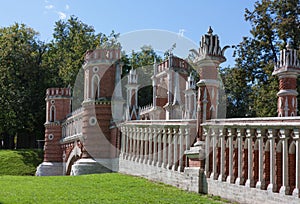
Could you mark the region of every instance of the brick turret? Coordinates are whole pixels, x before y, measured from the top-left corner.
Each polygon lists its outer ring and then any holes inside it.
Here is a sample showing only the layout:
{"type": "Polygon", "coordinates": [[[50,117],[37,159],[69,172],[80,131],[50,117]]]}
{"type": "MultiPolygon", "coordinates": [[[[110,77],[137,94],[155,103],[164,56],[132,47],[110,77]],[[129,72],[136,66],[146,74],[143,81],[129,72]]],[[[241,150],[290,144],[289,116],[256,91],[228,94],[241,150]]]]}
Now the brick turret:
{"type": "Polygon", "coordinates": [[[275,64],[275,68],[272,74],[279,77],[279,92],[277,93],[278,99],[278,105],[277,107],[278,117],[297,116],[297,98],[298,92],[296,91],[297,87],[297,78],[300,73],[300,62],[299,62],[297,50],[291,48],[290,45],[287,45],[286,49],[281,50],[278,62],[275,64]]]}
{"type": "Polygon", "coordinates": [[[62,165],[63,160],[62,155],[63,155],[61,147],[60,141],[62,137],[62,132],[61,121],[66,118],[67,114],[69,114],[71,110],[71,92],[70,88],[50,88],[46,90],[46,113],[45,134],[44,157],[43,163],[38,167],[37,171],[37,175],[62,175],[63,169],[63,163],[62,165]]]}
{"type": "Polygon", "coordinates": [[[112,158],[116,158],[117,152],[116,148],[117,144],[116,136],[112,137],[112,131],[115,131],[115,127],[112,115],[112,98],[113,96],[121,100],[122,96],[121,95],[117,96],[114,93],[116,85],[120,82],[121,78],[120,51],[120,48],[98,48],[92,51],[88,51],[85,56],[85,64],[83,65],[84,73],[84,100],[82,104],[83,110],[82,126],[83,146],[82,158],[77,161],[72,167],[72,171],[76,172],[76,174],[96,173],[114,170],[115,163],[112,158]]]}

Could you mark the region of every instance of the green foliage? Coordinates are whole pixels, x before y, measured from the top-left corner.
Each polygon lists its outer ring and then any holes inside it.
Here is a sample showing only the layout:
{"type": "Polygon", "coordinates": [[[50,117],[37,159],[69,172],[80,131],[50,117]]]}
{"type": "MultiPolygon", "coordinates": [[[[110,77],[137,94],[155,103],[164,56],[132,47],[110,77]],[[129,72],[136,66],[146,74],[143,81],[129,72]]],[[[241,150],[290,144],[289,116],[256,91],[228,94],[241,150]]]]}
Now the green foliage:
{"type": "Polygon", "coordinates": [[[32,150],[26,149],[28,150],[0,150],[0,175],[16,175],[20,176],[31,175],[35,175],[36,168],[42,161],[43,156],[43,152],[40,150],[32,150]]]}
{"type": "MultiPolygon", "coordinates": [[[[26,138],[27,146],[35,142],[35,136],[39,135],[43,124],[40,124],[44,115],[40,112],[43,110],[42,106],[44,106],[44,87],[43,80],[45,76],[41,66],[42,56],[45,50],[43,48],[43,44],[37,40],[38,33],[31,28],[27,27],[23,24],[17,24],[17,23],[9,27],[0,28],[0,70],[1,74],[0,79],[0,133],[13,137],[18,134],[19,141],[24,141],[23,134],[29,136],[26,138]]],[[[8,141],[5,141],[5,145],[7,145],[8,141]]]]}
{"type": "Polygon", "coordinates": [[[153,102],[153,93],[152,82],[151,78],[153,75],[153,66],[155,59],[157,63],[158,63],[162,61],[161,57],[155,53],[155,52],[151,46],[143,46],[140,51],[132,51],[131,55],[129,56],[123,54],[122,60],[124,64],[123,69],[123,76],[129,73],[130,69],[137,69],[138,76],[139,78],[139,82],[145,86],[140,87],[138,98],[139,104],[140,106],[144,106],[149,104],[153,102]]]}
{"type": "Polygon", "coordinates": [[[155,183],[142,178],[135,177],[114,173],[108,174],[101,174],[70,177],[18,177],[4,176],[0,177],[0,186],[6,186],[0,190],[0,203],[196,203],[222,203],[219,198],[212,197],[184,191],[177,188],[162,184],[155,183]]]}
{"type": "MultiPolygon", "coordinates": [[[[248,108],[251,110],[246,114],[250,116],[276,116],[277,107],[276,106],[277,103],[278,81],[277,77],[272,76],[273,68],[280,50],[289,42],[294,48],[298,48],[300,41],[300,22],[298,17],[300,11],[299,4],[299,0],[289,0],[285,1],[281,0],[276,1],[272,0],[264,0],[255,2],[253,11],[246,9],[245,14],[245,20],[250,22],[252,28],[250,32],[252,37],[245,37],[241,43],[236,48],[235,52],[237,56],[236,63],[237,70],[243,70],[243,78],[235,78],[238,82],[235,83],[245,90],[240,90],[237,92],[231,85],[228,90],[230,95],[234,95],[238,98],[237,93],[243,94],[244,98],[240,103],[242,107],[232,116],[239,116],[248,108]]],[[[229,107],[236,105],[229,100],[229,107]]],[[[227,70],[230,75],[231,71],[227,70]]],[[[230,109],[229,113],[233,111],[230,109]]]]}
{"type": "Polygon", "coordinates": [[[72,16],[66,21],[61,20],[55,23],[55,25],[52,42],[48,44],[48,48],[47,52],[44,57],[44,62],[43,66],[47,67],[49,76],[49,86],[58,86],[65,87],[69,85],[73,86],[78,72],[82,65],[84,61],[84,55],[86,51],[91,49],[95,49],[100,42],[107,41],[107,37],[103,34],[95,34],[94,28],[83,23],[76,17],[72,16]]]}

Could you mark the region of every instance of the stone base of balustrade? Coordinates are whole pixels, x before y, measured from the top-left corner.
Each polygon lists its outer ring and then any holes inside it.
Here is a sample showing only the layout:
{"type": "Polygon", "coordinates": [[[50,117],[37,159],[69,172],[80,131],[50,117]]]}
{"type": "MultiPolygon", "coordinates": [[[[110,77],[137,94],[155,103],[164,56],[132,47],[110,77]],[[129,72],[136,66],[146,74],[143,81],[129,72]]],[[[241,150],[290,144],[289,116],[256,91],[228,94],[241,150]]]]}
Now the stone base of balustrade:
{"type": "Polygon", "coordinates": [[[199,168],[185,168],[183,172],[178,172],[179,166],[177,170],[168,169],[163,167],[158,167],[158,165],[151,165],[124,159],[121,158],[119,161],[119,172],[132,175],[139,176],[155,181],[162,182],[166,184],[178,187],[182,189],[195,192],[199,192],[199,179],[200,177],[199,168]]]}
{"type": "MultiPolygon", "coordinates": [[[[300,203],[300,198],[295,195],[286,195],[278,193],[273,192],[268,190],[263,190],[255,188],[250,188],[243,185],[239,185],[225,182],[220,182],[220,181],[204,177],[205,179],[203,183],[206,183],[202,193],[206,193],[215,195],[233,201],[240,203],[258,204],[262,203],[275,204],[281,203],[298,204],[300,203]]],[[[296,193],[298,189],[294,192],[296,193]]]]}
{"type": "Polygon", "coordinates": [[[80,159],[73,164],[72,167],[71,171],[71,175],[80,175],[89,174],[102,173],[117,172],[118,170],[118,160],[120,159],[94,159],[89,158],[85,159],[80,159]]]}

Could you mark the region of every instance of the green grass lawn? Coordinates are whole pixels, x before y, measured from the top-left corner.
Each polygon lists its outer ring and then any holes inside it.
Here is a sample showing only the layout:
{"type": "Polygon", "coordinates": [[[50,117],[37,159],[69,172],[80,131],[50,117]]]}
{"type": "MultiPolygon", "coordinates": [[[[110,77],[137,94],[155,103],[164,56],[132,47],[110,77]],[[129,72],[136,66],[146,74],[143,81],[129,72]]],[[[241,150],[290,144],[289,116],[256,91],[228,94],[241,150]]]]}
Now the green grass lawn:
{"type": "Polygon", "coordinates": [[[35,174],[36,168],[42,161],[43,152],[40,150],[30,150],[26,149],[28,150],[0,150],[0,175],[33,175],[35,174]]]}
{"type": "Polygon", "coordinates": [[[219,199],[201,195],[195,193],[191,193],[166,185],[149,181],[145,179],[116,173],[110,173],[108,174],[101,174],[78,176],[44,177],[22,176],[0,176],[0,203],[102,203],[139,203],[137,204],[146,203],[220,203],[219,199]]]}
{"type": "Polygon", "coordinates": [[[0,204],[5,203],[86,203],[131,203],[198,203],[221,203],[220,198],[186,192],[174,187],[149,181],[145,179],[117,173],[88,175],[80,176],[41,177],[27,176],[34,175],[36,168],[42,161],[42,151],[34,150],[0,150],[0,204]]]}

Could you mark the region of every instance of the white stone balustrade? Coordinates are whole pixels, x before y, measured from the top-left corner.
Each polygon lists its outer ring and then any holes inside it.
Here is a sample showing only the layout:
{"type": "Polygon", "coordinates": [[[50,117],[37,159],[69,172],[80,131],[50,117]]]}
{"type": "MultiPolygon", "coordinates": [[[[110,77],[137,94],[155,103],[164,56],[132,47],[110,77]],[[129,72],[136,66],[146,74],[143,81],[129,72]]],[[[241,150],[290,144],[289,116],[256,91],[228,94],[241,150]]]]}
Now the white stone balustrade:
{"type": "Polygon", "coordinates": [[[193,142],[196,136],[196,120],[187,120],[181,121],[177,120],[163,121],[156,120],[146,121],[141,120],[139,121],[130,121],[122,123],[121,131],[122,133],[121,158],[140,163],[172,170],[175,171],[183,172],[185,165],[184,161],[188,161],[185,158],[184,151],[190,148],[190,146],[193,142]]]}
{"type": "Polygon", "coordinates": [[[299,197],[300,177],[300,140],[299,136],[300,122],[300,118],[294,117],[283,117],[281,118],[261,118],[227,119],[220,119],[212,120],[202,124],[204,131],[206,157],[205,164],[205,173],[207,178],[221,182],[225,182],[225,177],[227,182],[233,185],[243,185],[249,188],[255,188],[268,191],[271,193],[277,193],[299,197]],[[234,161],[234,149],[237,148],[237,162],[234,161]],[[229,166],[225,165],[227,157],[229,160],[229,166]],[[218,154],[218,148],[221,148],[218,154]],[[228,173],[226,170],[228,167],[228,173]]]}
{"type": "Polygon", "coordinates": [[[69,114],[69,116],[67,120],[63,121],[62,126],[62,136],[61,143],[69,143],[77,140],[82,137],[82,123],[83,109],[79,109],[74,112],[69,114]]]}

